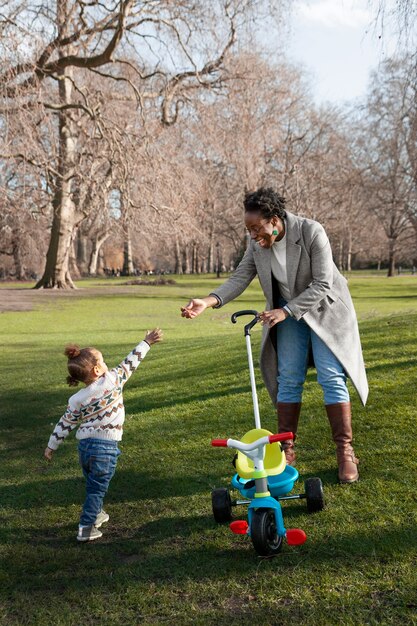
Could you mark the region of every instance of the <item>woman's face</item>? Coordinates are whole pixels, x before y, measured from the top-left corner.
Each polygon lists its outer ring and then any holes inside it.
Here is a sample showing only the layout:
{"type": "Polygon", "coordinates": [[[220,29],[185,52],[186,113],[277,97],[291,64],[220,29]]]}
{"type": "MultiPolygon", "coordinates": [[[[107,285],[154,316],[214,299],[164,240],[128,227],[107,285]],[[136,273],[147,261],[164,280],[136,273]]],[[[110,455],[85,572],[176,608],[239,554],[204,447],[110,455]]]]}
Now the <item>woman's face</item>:
{"type": "Polygon", "coordinates": [[[256,241],[263,248],[270,248],[277,239],[279,239],[283,228],[281,221],[278,217],[274,217],[270,220],[266,219],[258,212],[251,212],[249,211],[245,213],[245,225],[250,235],[251,239],[256,241]],[[273,231],[278,231],[278,234],[273,234],[273,231]]]}

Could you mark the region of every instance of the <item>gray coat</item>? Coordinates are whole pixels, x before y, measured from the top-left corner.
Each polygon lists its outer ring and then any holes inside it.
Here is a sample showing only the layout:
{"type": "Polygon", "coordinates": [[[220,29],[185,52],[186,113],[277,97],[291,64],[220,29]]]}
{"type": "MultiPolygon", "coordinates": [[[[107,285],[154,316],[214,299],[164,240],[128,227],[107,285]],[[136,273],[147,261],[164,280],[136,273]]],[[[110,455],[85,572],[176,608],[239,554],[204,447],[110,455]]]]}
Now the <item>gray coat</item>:
{"type": "MultiPolygon", "coordinates": [[[[288,306],[296,320],[303,319],[308,325],[324,342],[339,360],[353,384],[364,406],[368,395],[368,386],[362,353],[356,314],[346,280],[339,272],[333,261],[329,240],[322,226],[318,222],[286,212],[286,234],[287,242],[286,253],[288,284],[291,295],[288,306]]],[[[271,268],[271,249],[264,249],[252,239],[241,262],[229,279],[212,293],[219,299],[222,306],[240,295],[257,275],[266,299],[266,311],[273,308],[273,294],[271,268]]],[[[269,330],[265,325],[263,331],[260,364],[263,378],[274,405],[277,398],[277,356],[269,334],[269,330]]]]}

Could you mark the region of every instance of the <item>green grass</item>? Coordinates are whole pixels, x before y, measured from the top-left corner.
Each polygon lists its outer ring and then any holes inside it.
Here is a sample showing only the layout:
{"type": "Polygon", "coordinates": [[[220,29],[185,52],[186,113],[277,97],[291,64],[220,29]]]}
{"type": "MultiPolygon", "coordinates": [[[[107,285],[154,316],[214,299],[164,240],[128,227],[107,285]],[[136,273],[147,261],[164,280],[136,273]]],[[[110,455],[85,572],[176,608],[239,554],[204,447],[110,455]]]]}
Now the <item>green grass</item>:
{"type": "MultiPolygon", "coordinates": [[[[237,301],[190,322],[179,317],[179,308],[191,295],[205,295],[218,281],[212,277],[180,277],[175,285],[128,288],[121,293],[114,285],[124,281],[82,281],[82,287],[97,287],[96,295],[52,295],[29,311],[0,313],[1,353],[1,445],[3,462],[0,494],[0,625],[99,626],[149,624],[417,624],[416,368],[417,356],[417,277],[386,278],[355,273],[349,281],[358,312],[371,392],[366,410],[353,394],[355,450],[360,459],[361,482],[348,487],[337,484],[334,449],[324,414],[321,391],[310,371],[306,385],[298,443],[300,481],[294,491],[303,491],[303,479],[316,474],[323,478],[327,505],[324,511],[309,517],[303,502],[283,503],[285,526],[304,528],[309,540],[301,547],[285,546],[278,556],[267,560],[257,556],[248,537],[232,535],[227,526],[216,525],[211,514],[210,490],[215,486],[226,486],[232,475],[231,452],[210,447],[211,437],[240,436],[254,424],[242,323],[230,324],[230,313],[241,308],[264,308],[260,290],[255,284],[237,301]],[[119,465],[104,506],[111,517],[102,539],[90,545],[78,545],[75,536],[84,490],[73,433],[59,449],[51,466],[43,462],[43,451],[53,426],[64,410],[70,392],[64,383],[66,371],[62,348],[69,340],[99,347],[110,365],[117,364],[148,329],[158,325],[165,330],[165,342],[155,346],[125,389],[126,424],[119,465]]],[[[275,414],[256,368],[262,422],[265,427],[275,431],[275,414]]],[[[259,353],[260,327],[251,332],[254,355],[259,353]]],[[[243,508],[235,517],[246,517],[243,508]]]]}

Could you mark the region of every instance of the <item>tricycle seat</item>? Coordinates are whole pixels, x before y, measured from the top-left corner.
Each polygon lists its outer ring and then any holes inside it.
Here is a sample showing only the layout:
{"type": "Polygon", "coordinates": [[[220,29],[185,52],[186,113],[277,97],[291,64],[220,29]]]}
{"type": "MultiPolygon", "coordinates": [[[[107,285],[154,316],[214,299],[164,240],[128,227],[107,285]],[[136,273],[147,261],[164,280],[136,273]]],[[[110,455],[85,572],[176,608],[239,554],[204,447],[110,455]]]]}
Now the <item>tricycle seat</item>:
{"type": "MultiPolygon", "coordinates": [[[[280,474],[285,470],[286,464],[286,458],[279,442],[269,443],[265,446],[264,468],[269,476],[275,476],[280,474]]],[[[240,451],[237,452],[236,469],[238,474],[241,478],[248,479],[253,478],[254,466],[253,461],[240,451]]],[[[253,429],[247,432],[240,440],[244,443],[251,443],[264,436],[273,435],[269,430],[262,429],[253,429]]]]}

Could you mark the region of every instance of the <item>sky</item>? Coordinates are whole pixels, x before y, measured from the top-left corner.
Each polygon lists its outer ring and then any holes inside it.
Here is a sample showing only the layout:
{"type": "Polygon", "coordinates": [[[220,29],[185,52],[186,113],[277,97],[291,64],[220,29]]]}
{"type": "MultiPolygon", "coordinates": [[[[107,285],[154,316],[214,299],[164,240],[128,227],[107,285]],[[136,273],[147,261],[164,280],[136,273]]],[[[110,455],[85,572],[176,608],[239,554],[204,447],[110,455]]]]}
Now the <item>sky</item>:
{"type": "Polygon", "coordinates": [[[289,59],[302,65],[312,79],[311,83],[314,98],[317,103],[329,102],[337,104],[363,98],[366,93],[370,71],[377,68],[383,59],[395,52],[398,39],[393,31],[386,26],[383,30],[374,28],[375,13],[367,0],[293,0],[292,17],[287,49],[289,59]]]}

